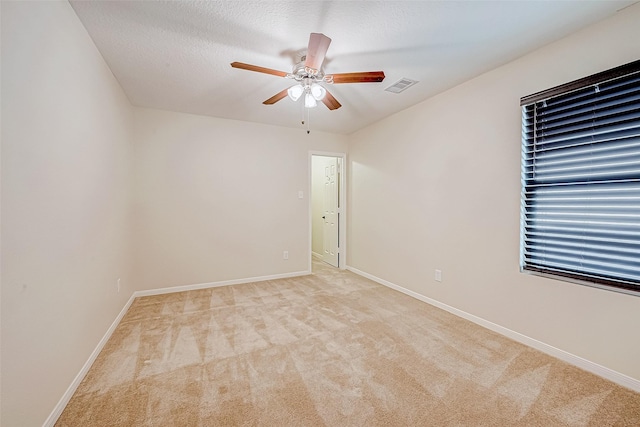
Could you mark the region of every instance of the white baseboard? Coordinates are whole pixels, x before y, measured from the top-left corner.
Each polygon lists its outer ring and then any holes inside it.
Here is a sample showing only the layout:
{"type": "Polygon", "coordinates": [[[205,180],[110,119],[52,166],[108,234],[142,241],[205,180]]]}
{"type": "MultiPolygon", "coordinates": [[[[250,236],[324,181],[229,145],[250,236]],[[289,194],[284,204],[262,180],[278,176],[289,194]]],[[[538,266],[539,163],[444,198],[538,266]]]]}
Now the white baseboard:
{"type": "Polygon", "coordinates": [[[148,296],[202,289],[238,284],[249,283],[308,275],[311,271],[296,272],[264,276],[199,284],[162,288],[143,291],[135,291],[125,305],[96,347],[89,358],[59,401],[43,425],[43,427],[53,427],[80,384],[103,348],[128,310],[135,298],[143,296],[148,296]]]}
{"type": "Polygon", "coordinates": [[[51,413],[44,423],[42,427],[53,427],[62,413],[64,409],[69,402],[75,392],[101,351],[108,341],[118,325],[128,310],[135,298],[134,295],[132,295],[97,345],[80,371],[76,376],[51,413]]]}
{"type": "Polygon", "coordinates": [[[134,292],[133,296],[137,297],[157,295],[171,293],[188,291],[218,287],[239,284],[258,282],[272,280],[302,276],[311,274],[311,271],[298,271],[300,272],[295,272],[272,275],[230,280],[206,283],[171,287],[161,288],[134,292]]]}
{"type": "Polygon", "coordinates": [[[449,312],[457,316],[465,319],[533,348],[573,365],[625,387],[640,393],[640,380],[631,377],[611,369],[542,342],[494,323],[420,294],[347,265],[346,269],[371,280],[424,302],[449,312]]]}
{"type": "Polygon", "coordinates": [[[319,253],[315,252],[312,252],[312,257],[318,259],[318,260],[322,260],[323,259],[323,255],[319,253]]]}

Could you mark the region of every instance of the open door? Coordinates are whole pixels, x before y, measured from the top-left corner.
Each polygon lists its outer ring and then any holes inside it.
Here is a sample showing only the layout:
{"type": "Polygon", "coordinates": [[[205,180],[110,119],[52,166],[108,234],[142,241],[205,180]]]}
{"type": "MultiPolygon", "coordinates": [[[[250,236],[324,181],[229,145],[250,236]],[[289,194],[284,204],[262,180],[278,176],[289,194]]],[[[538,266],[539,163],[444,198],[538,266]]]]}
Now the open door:
{"type": "Polygon", "coordinates": [[[330,158],[325,167],[325,181],[323,195],[323,257],[323,261],[335,267],[339,267],[339,249],[338,245],[339,221],[339,181],[340,177],[339,166],[339,158],[330,158]]]}
{"type": "Polygon", "coordinates": [[[341,200],[343,189],[342,174],[344,157],[327,154],[315,154],[311,154],[311,199],[312,253],[315,259],[319,259],[335,267],[341,268],[345,258],[341,256],[341,230],[342,213],[341,200]]]}

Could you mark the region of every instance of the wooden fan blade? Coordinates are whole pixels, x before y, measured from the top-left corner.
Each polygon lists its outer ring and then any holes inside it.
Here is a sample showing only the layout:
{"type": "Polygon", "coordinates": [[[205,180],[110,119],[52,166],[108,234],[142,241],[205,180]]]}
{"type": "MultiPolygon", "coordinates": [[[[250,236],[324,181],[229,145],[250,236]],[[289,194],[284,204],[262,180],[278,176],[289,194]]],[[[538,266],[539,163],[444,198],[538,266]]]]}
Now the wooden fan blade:
{"type": "Polygon", "coordinates": [[[288,73],[268,68],[253,65],[239,62],[232,62],[230,65],[234,68],[242,69],[250,71],[259,72],[273,75],[281,77],[286,77],[288,73]]]}
{"type": "Polygon", "coordinates": [[[330,38],[321,33],[311,33],[308,46],[305,63],[305,67],[318,71],[321,67],[325,57],[326,53],[331,42],[330,38]]]}
{"type": "Polygon", "coordinates": [[[341,105],[332,94],[328,91],[326,91],[326,94],[322,101],[330,110],[334,110],[339,108],[342,106],[341,105]]]}
{"type": "Polygon", "coordinates": [[[346,73],[332,74],[333,83],[337,84],[346,83],[360,83],[381,82],[384,80],[385,76],[383,71],[375,71],[371,72],[364,72],[346,73]]]}
{"type": "Polygon", "coordinates": [[[287,90],[288,92],[288,87],[270,98],[264,101],[263,104],[267,105],[271,105],[286,97],[288,95],[287,90]]]}

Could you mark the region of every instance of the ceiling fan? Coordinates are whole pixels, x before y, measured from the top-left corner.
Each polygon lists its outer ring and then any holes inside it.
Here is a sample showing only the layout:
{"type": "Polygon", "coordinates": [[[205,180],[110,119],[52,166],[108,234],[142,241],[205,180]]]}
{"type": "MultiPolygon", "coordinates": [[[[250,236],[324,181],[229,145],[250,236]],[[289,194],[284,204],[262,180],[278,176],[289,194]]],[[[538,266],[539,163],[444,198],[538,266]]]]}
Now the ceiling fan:
{"type": "Polygon", "coordinates": [[[272,105],[284,98],[288,95],[295,102],[304,94],[305,108],[312,108],[317,105],[317,101],[321,101],[331,110],[339,109],[341,105],[332,94],[319,83],[333,84],[350,83],[363,83],[380,82],[384,80],[385,76],[383,71],[325,74],[322,68],[326,53],[331,42],[330,38],[321,33],[311,33],[306,53],[302,55],[298,63],[294,65],[291,73],[239,62],[230,63],[232,67],[283,77],[295,80],[297,84],[281,91],[262,103],[266,105],[272,105]]]}

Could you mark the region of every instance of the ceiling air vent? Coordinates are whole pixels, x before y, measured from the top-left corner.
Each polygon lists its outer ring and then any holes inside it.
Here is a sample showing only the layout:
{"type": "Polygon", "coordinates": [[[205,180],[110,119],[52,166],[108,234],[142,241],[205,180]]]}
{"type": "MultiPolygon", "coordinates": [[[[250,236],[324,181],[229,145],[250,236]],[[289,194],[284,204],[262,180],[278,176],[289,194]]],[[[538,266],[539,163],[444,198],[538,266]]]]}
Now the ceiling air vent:
{"type": "Polygon", "coordinates": [[[406,78],[403,78],[398,81],[392,85],[386,88],[385,91],[388,91],[394,93],[399,93],[405,90],[411,86],[412,86],[419,82],[417,81],[406,78]]]}

